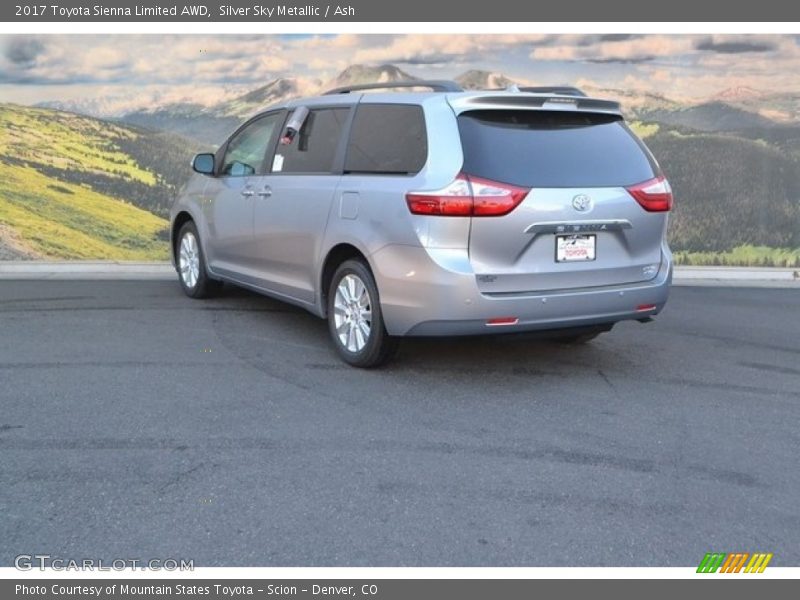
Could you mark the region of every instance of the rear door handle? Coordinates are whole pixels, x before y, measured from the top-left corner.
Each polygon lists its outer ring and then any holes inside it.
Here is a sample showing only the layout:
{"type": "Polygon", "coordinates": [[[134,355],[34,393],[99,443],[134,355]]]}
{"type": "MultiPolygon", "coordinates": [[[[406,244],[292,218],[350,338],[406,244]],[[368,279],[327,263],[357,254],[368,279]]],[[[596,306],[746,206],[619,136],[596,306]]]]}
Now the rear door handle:
{"type": "Polygon", "coordinates": [[[242,196],[249,197],[253,196],[256,193],[250,188],[245,188],[240,192],[242,196]]]}
{"type": "Polygon", "coordinates": [[[269,197],[272,195],[272,191],[270,186],[265,186],[262,190],[258,192],[258,195],[262,197],[269,197]]]}

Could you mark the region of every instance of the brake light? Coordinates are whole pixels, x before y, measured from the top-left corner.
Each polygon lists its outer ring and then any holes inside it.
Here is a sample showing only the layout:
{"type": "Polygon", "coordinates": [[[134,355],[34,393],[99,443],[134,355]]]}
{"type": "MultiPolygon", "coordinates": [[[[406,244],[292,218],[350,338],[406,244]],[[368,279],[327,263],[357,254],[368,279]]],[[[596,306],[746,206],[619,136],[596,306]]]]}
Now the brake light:
{"type": "Polygon", "coordinates": [[[666,178],[662,175],[647,181],[626,188],[631,195],[646,211],[653,212],[664,212],[672,210],[673,198],[671,187],[666,178]]]}
{"type": "Polygon", "coordinates": [[[408,207],[413,214],[443,216],[500,216],[508,214],[522,202],[530,190],[508,184],[496,182],[460,173],[453,182],[439,190],[409,192],[406,196],[408,207]]]}

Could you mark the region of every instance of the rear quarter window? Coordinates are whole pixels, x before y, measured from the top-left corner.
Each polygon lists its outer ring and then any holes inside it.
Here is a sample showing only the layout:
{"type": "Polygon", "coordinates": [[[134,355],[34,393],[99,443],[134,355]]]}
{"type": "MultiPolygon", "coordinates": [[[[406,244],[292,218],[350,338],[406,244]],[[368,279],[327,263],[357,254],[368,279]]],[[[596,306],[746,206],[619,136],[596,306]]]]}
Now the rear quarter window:
{"type": "Polygon", "coordinates": [[[657,168],[645,147],[628,128],[620,117],[576,112],[528,110],[477,110],[463,113],[457,118],[464,154],[464,172],[475,176],[526,187],[606,187],[625,186],[645,181],[655,176],[657,168]]]}
{"type": "Polygon", "coordinates": [[[348,145],[345,166],[345,173],[404,174],[416,173],[426,164],[428,151],[426,131],[423,110],[418,105],[360,104],[357,108],[348,145]]]}

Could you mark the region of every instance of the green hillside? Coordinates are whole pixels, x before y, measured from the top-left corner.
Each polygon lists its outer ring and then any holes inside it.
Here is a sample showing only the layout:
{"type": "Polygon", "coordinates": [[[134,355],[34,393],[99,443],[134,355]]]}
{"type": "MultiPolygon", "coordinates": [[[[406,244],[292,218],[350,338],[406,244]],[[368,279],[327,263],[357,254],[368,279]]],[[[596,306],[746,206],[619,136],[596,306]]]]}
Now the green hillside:
{"type": "Polygon", "coordinates": [[[740,262],[782,265],[792,261],[800,244],[800,165],[796,156],[763,139],[748,139],[738,134],[705,133],[668,129],[663,125],[645,140],[669,178],[675,194],[675,206],[670,218],[670,245],[676,250],[698,262],[707,256],[709,261],[723,264],[740,262]],[[780,249],[789,252],[766,254],[752,249],[758,247],[780,249]]]}
{"type": "Polygon", "coordinates": [[[0,243],[3,237],[13,240],[13,248],[22,256],[50,258],[136,260],[166,259],[167,255],[165,215],[174,190],[186,175],[186,166],[193,147],[173,137],[64,112],[0,104],[0,243]]]}

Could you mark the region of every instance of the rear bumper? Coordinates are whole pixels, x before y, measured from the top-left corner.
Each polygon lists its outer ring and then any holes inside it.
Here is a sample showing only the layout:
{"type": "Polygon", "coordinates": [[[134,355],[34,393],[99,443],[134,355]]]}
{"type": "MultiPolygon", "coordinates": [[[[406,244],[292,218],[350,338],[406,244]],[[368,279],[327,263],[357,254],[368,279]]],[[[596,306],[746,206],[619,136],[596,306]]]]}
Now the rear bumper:
{"type": "Polygon", "coordinates": [[[418,247],[392,245],[384,248],[372,255],[372,263],[381,297],[381,304],[388,334],[401,336],[443,336],[493,334],[578,327],[613,323],[624,320],[639,320],[659,313],[667,301],[672,275],[671,254],[665,245],[659,270],[653,279],[643,282],[603,287],[507,294],[485,294],[480,292],[464,250],[428,250],[418,247]],[[515,318],[513,324],[487,325],[488,319],[515,318]],[[644,306],[654,306],[648,310],[638,310],[644,306]]]}

